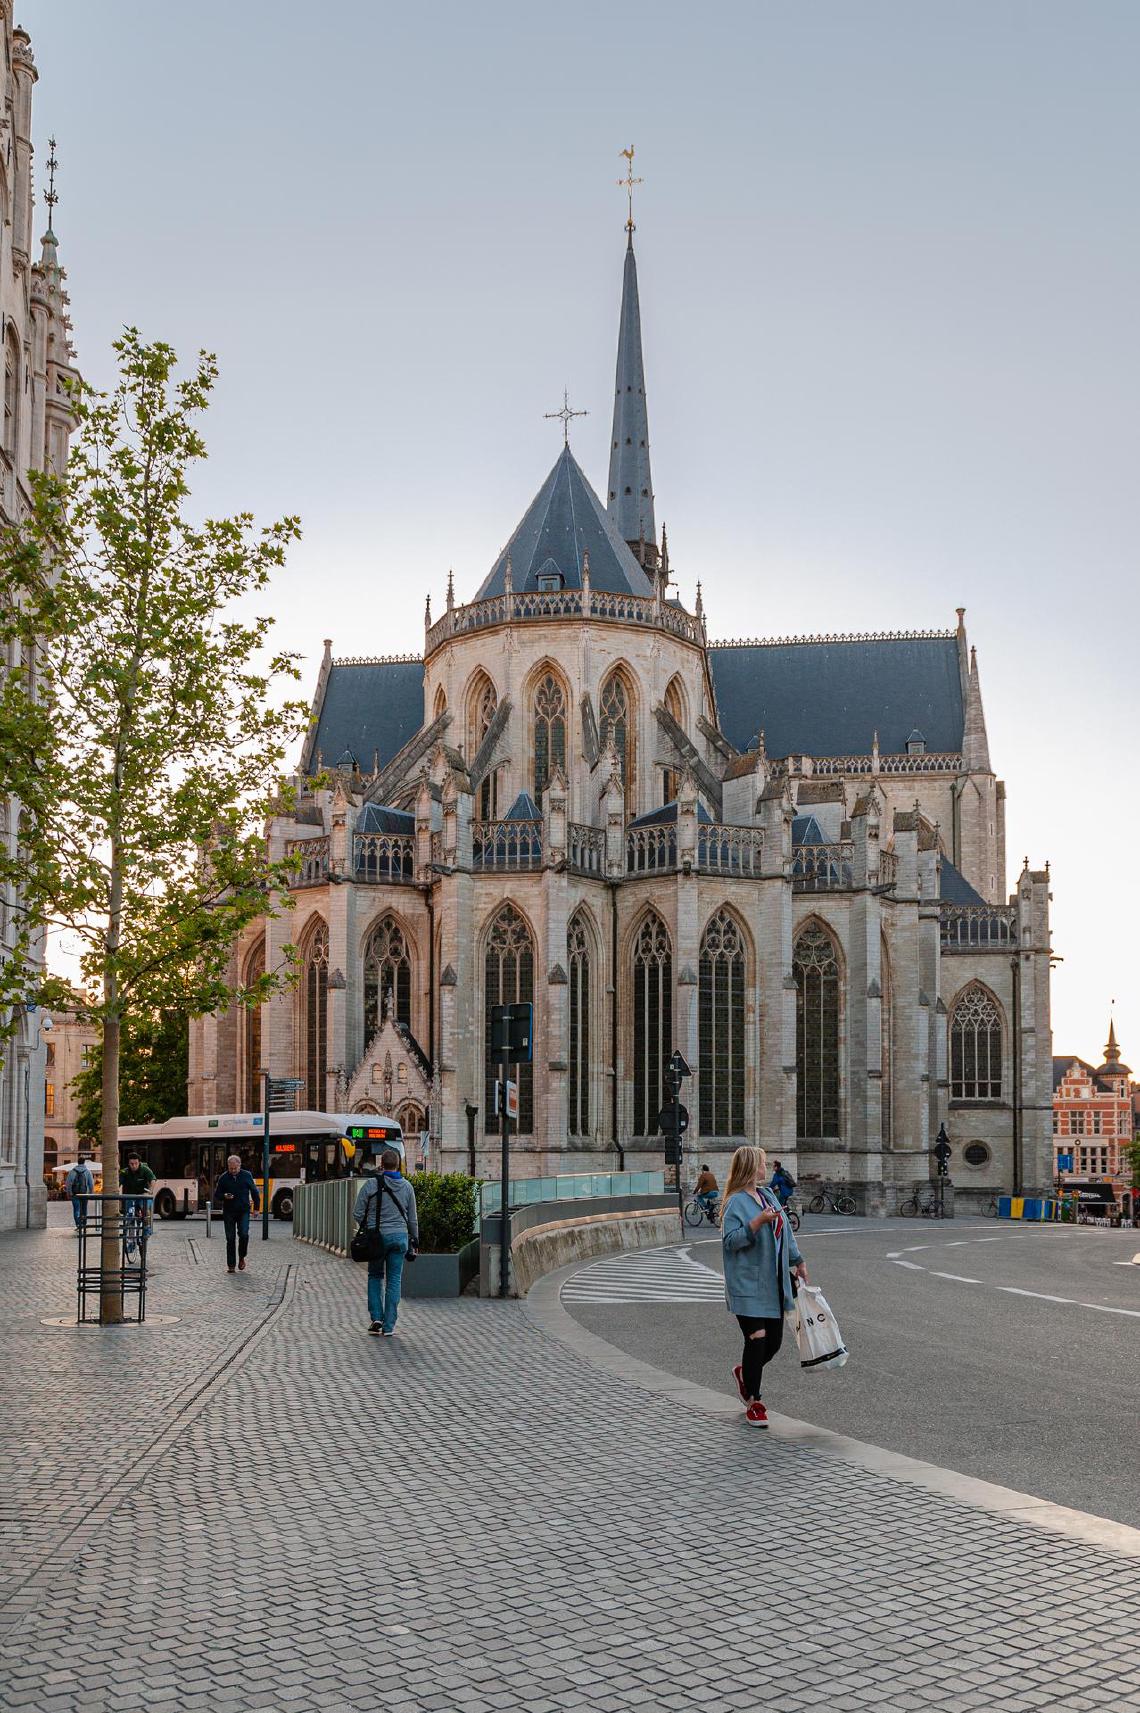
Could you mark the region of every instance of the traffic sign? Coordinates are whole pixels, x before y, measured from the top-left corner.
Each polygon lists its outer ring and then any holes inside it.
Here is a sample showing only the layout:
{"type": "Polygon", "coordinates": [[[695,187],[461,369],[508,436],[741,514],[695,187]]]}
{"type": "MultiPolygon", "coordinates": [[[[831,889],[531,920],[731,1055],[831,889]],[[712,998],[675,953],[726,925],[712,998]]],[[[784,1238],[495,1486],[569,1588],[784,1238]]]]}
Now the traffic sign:
{"type": "Polygon", "coordinates": [[[667,1136],[684,1135],[689,1125],[689,1114],[686,1106],[674,1101],[667,1101],[662,1107],[658,1116],[657,1125],[658,1132],[667,1136]]]}
{"type": "Polygon", "coordinates": [[[491,1029],[490,1056],[501,1061],[504,1057],[510,1062],[530,1062],[532,1058],[533,1028],[533,1005],[529,1002],[518,1002],[507,1005],[491,1006],[491,1029]]]}
{"type": "MultiPolygon", "coordinates": [[[[506,1083],[506,1110],[508,1118],[514,1121],[518,1120],[519,1105],[518,1084],[513,1080],[508,1079],[506,1083]]],[[[501,1116],[501,1092],[503,1085],[501,1081],[496,1081],[493,1087],[493,1114],[497,1117],[501,1116]]]]}
{"type": "Polygon", "coordinates": [[[680,1078],[692,1076],[691,1070],[680,1051],[674,1051],[669,1061],[669,1070],[676,1076],[680,1078]]]}
{"type": "Polygon", "coordinates": [[[1058,1172],[1072,1172],[1074,1169],[1074,1154],[1071,1152],[1058,1153],[1056,1168],[1058,1172]]]}

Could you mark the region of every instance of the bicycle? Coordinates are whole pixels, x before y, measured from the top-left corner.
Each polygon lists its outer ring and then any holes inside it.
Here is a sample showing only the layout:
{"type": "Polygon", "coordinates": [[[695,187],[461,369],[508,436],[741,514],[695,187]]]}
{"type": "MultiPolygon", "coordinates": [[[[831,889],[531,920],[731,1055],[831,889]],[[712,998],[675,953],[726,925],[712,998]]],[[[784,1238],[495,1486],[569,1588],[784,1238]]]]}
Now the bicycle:
{"type": "Polygon", "coordinates": [[[124,1210],[123,1223],[123,1248],[125,1265],[134,1265],[137,1255],[141,1263],[145,1261],[146,1250],[149,1234],[146,1209],[136,1200],[124,1210]]]}
{"type": "Polygon", "coordinates": [[[913,1218],[917,1217],[930,1218],[941,1218],[941,1210],[937,1197],[933,1196],[927,1200],[922,1200],[922,1192],[927,1186],[916,1185],[912,1196],[899,1204],[898,1212],[900,1217],[913,1218]]]}
{"type": "Polygon", "coordinates": [[[707,1208],[698,1197],[694,1196],[684,1205],[684,1224],[698,1227],[706,1222],[715,1227],[718,1222],[719,1198],[713,1204],[711,1209],[707,1208]]]}
{"type": "Polygon", "coordinates": [[[856,1201],[850,1194],[840,1191],[823,1190],[816,1194],[808,1205],[808,1211],[814,1214],[829,1212],[842,1215],[854,1215],[856,1211],[856,1201]]]}
{"type": "Polygon", "coordinates": [[[999,1205],[997,1197],[991,1197],[988,1203],[983,1204],[979,1209],[983,1217],[997,1218],[999,1210],[999,1205]]]}

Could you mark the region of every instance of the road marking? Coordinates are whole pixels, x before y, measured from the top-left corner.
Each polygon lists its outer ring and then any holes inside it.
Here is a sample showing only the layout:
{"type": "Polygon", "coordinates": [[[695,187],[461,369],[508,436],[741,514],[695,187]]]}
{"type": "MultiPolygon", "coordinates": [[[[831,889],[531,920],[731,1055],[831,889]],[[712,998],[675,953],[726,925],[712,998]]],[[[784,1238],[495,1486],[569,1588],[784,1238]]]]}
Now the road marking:
{"type": "Polygon", "coordinates": [[[1003,1286],[994,1287],[1006,1293],[1063,1304],[1073,1304],[1075,1300],[1059,1296],[1042,1293],[1015,1287],[1003,1286]]]}
{"type": "Polygon", "coordinates": [[[725,1286],[722,1274],[690,1256],[687,1245],[679,1248],[625,1253],[604,1258],[587,1266],[570,1277],[562,1287],[562,1300],[566,1303],[608,1305],[647,1303],[716,1303],[723,1307],[725,1286]]]}
{"type": "Polygon", "coordinates": [[[961,1282],[973,1284],[981,1284],[980,1280],[944,1272],[932,1272],[932,1276],[947,1279],[956,1282],[961,1282]]]}
{"type": "Polygon", "coordinates": [[[1079,1306],[1099,1311],[1136,1318],[1140,1318],[1140,1310],[1135,1310],[1091,1303],[1080,1303],[1079,1306]]]}
{"type": "MultiPolygon", "coordinates": [[[[1140,1319],[1140,1309],[1121,1308],[1005,1285],[988,1285],[993,1289],[1012,1295],[1069,1306],[1077,1306],[1095,1311],[1140,1319]]],[[[989,1284],[989,1282],[934,1269],[922,1264],[906,1260],[902,1256],[920,1248],[934,1247],[934,1245],[918,1245],[909,1250],[886,1252],[884,1258],[894,1265],[908,1270],[926,1272],[930,1277],[977,1285],[989,1284]]],[[[940,1247],[958,1247],[971,1240],[957,1240],[945,1243],[940,1247]]],[[[1114,1264],[1125,1265],[1140,1264],[1140,1254],[1131,1262],[1119,1262],[1114,1264]]],[[[996,1236],[971,1241],[984,1242],[1000,1241],[996,1236]]],[[[1009,1237],[1025,1237],[1029,1233],[1009,1233],[1009,1237]]]]}
{"type": "Polygon", "coordinates": [[[926,1271],[926,1269],[919,1264],[898,1259],[895,1264],[906,1269],[920,1271],[926,1271]]]}

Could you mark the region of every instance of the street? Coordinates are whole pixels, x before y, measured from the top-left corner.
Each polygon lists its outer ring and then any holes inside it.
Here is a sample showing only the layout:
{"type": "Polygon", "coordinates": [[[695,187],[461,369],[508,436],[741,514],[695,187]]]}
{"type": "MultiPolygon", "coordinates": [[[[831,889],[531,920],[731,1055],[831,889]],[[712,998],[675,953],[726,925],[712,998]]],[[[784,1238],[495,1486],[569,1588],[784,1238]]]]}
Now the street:
{"type": "MultiPolygon", "coordinates": [[[[775,1411],[945,1467],[1128,1524],[1140,1526],[1140,1265],[1140,1232],[988,1221],[860,1221],[808,1215],[798,1236],[812,1278],[827,1294],[852,1356],[842,1371],[802,1373],[788,1341],[766,1375],[765,1402],[775,1411]]],[[[590,1332],[668,1372],[720,1391],[731,1392],[730,1366],[739,1359],[740,1333],[723,1306],[722,1281],[667,1267],[652,1287],[643,1256],[629,1256],[580,1272],[562,1291],[563,1304],[590,1332]]],[[[690,1236],[688,1256],[702,1268],[721,1274],[720,1241],[704,1226],[690,1236]]]]}

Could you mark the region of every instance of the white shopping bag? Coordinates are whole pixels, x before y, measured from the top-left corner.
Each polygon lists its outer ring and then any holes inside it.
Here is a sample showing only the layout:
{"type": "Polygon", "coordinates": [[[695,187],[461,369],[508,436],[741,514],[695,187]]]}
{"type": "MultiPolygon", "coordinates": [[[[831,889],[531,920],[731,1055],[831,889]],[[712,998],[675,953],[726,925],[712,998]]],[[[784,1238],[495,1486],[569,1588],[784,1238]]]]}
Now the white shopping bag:
{"type": "Polygon", "coordinates": [[[802,1368],[839,1368],[847,1362],[848,1354],[834,1316],[822,1291],[816,1286],[800,1284],[793,1312],[796,1337],[802,1368]]]}

